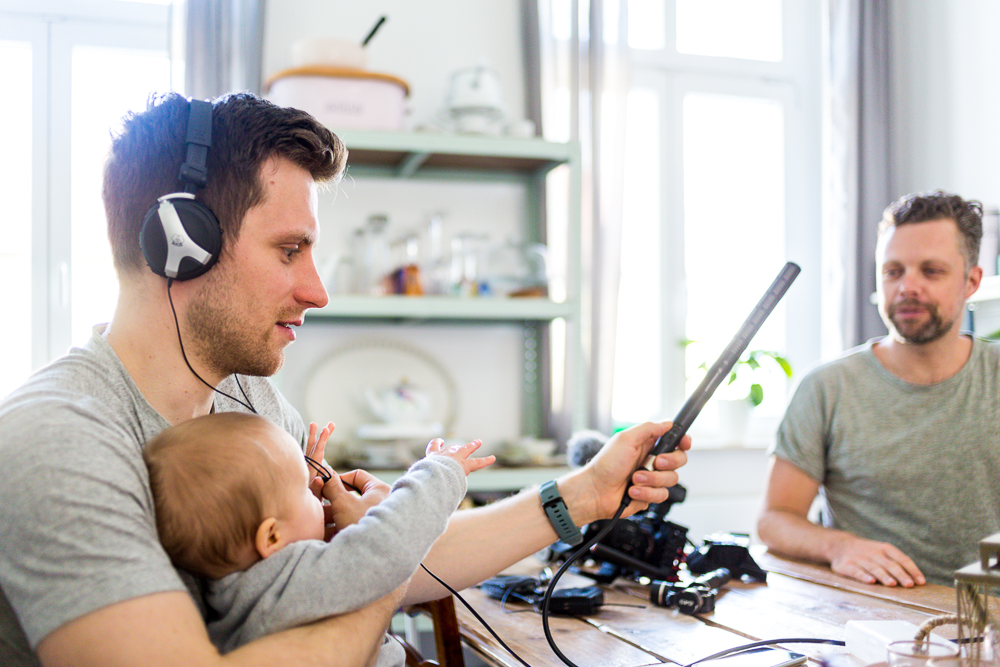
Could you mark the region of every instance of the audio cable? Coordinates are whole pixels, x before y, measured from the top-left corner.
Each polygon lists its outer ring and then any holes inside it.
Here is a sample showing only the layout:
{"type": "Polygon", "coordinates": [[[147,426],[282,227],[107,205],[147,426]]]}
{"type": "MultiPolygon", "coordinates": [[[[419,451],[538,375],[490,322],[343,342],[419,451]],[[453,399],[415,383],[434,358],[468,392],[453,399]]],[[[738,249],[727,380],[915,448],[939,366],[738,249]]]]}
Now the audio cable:
{"type": "Polygon", "coordinates": [[[172,298],[171,288],[174,278],[167,278],[167,289],[168,299],[174,321],[181,353],[184,360],[187,366],[194,376],[213,391],[224,396],[248,409],[254,414],[258,414],[241,384],[237,373],[232,373],[238,387],[244,398],[245,402],[213,386],[206,381],[195,371],[187,358],[180,331],[178,318],[172,298]]]}
{"type": "Polygon", "coordinates": [[[824,644],[839,646],[845,646],[845,642],[841,640],[816,638],[778,638],[780,639],[763,640],[730,648],[702,658],[683,666],[684,667],[692,667],[703,662],[717,659],[763,647],[768,647],[783,644],[805,643],[824,644]]]}
{"type": "Polygon", "coordinates": [[[432,572],[421,562],[421,568],[447,590],[466,607],[483,626],[497,641],[503,648],[519,662],[526,667],[532,667],[522,658],[512,649],[507,645],[479,613],[453,588],[447,583],[432,572]]]}

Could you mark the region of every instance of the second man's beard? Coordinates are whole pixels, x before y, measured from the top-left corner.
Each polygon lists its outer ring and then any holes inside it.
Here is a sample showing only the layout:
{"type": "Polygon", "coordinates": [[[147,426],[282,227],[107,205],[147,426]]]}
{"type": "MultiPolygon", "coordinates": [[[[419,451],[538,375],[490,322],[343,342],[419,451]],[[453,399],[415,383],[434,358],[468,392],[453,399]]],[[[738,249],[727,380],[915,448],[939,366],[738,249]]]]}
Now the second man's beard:
{"type": "Polygon", "coordinates": [[[905,341],[912,344],[926,344],[937,340],[944,336],[955,325],[955,321],[945,321],[934,304],[911,301],[906,301],[888,306],[888,317],[898,335],[905,341]],[[914,323],[906,324],[897,320],[896,315],[900,308],[912,308],[916,306],[922,307],[926,311],[928,318],[924,323],[919,325],[914,323]]]}

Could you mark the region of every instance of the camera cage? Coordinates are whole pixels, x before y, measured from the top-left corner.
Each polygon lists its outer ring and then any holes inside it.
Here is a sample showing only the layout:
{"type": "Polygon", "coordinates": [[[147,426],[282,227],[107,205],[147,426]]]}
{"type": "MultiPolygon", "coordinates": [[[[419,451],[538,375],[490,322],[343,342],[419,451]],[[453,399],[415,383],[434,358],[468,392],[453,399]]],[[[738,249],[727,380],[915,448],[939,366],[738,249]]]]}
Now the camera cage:
{"type": "MultiPolygon", "coordinates": [[[[669,489],[668,499],[661,503],[651,505],[645,510],[617,523],[612,530],[593,546],[587,558],[598,564],[599,570],[575,568],[576,572],[600,583],[609,584],[619,577],[624,577],[637,580],[641,577],[666,581],[677,581],[679,569],[685,560],[685,546],[687,542],[687,528],[666,520],[666,516],[673,505],[683,501],[686,496],[686,488],[678,484],[669,489]]],[[[551,549],[552,560],[561,561],[569,557],[574,548],[561,542],[556,542],[551,549]]],[[[585,542],[607,524],[607,519],[586,525],[582,530],[585,542]]]]}

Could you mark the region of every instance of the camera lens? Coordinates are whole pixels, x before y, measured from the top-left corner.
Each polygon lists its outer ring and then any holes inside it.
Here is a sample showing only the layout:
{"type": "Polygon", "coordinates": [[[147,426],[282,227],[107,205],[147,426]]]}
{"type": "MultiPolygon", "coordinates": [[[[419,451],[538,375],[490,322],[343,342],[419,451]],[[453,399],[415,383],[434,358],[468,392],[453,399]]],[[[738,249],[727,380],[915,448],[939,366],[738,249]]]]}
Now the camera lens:
{"type": "Polygon", "coordinates": [[[672,607],[677,594],[675,589],[675,585],[670,582],[653,580],[650,585],[650,600],[658,606],[665,607],[672,607]]]}

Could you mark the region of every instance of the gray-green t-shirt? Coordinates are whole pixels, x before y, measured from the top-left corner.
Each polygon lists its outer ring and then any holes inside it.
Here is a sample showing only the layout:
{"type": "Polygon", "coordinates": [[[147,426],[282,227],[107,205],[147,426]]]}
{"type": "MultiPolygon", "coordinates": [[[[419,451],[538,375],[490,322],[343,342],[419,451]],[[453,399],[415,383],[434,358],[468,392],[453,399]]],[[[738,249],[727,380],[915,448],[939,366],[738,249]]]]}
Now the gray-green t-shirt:
{"type": "MultiPolygon", "coordinates": [[[[91,340],[38,372],[0,403],[0,469],[5,473],[0,492],[0,665],[38,665],[34,649],[46,635],[69,621],[111,604],[157,592],[188,590],[158,542],[147,472],[140,452],[143,444],[170,424],[147,403],[102,334],[103,327],[96,327],[91,340]]],[[[304,443],[306,434],[300,416],[265,378],[241,377],[242,384],[255,408],[304,443]]],[[[245,410],[237,403],[221,396],[214,402],[216,411],[245,410]]],[[[219,387],[228,394],[243,397],[233,378],[227,378],[219,387]]]]}
{"type": "Polygon", "coordinates": [[[1000,530],[1000,345],[974,338],[970,359],[956,375],[935,385],[914,385],[901,380],[881,365],[872,352],[873,340],[816,369],[803,378],[780,425],[773,453],[798,467],[822,485],[824,524],[869,539],[892,543],[914,560],[929,582],[952,585],[954,571],[978,559],[978,541],[1000,530]]]}

